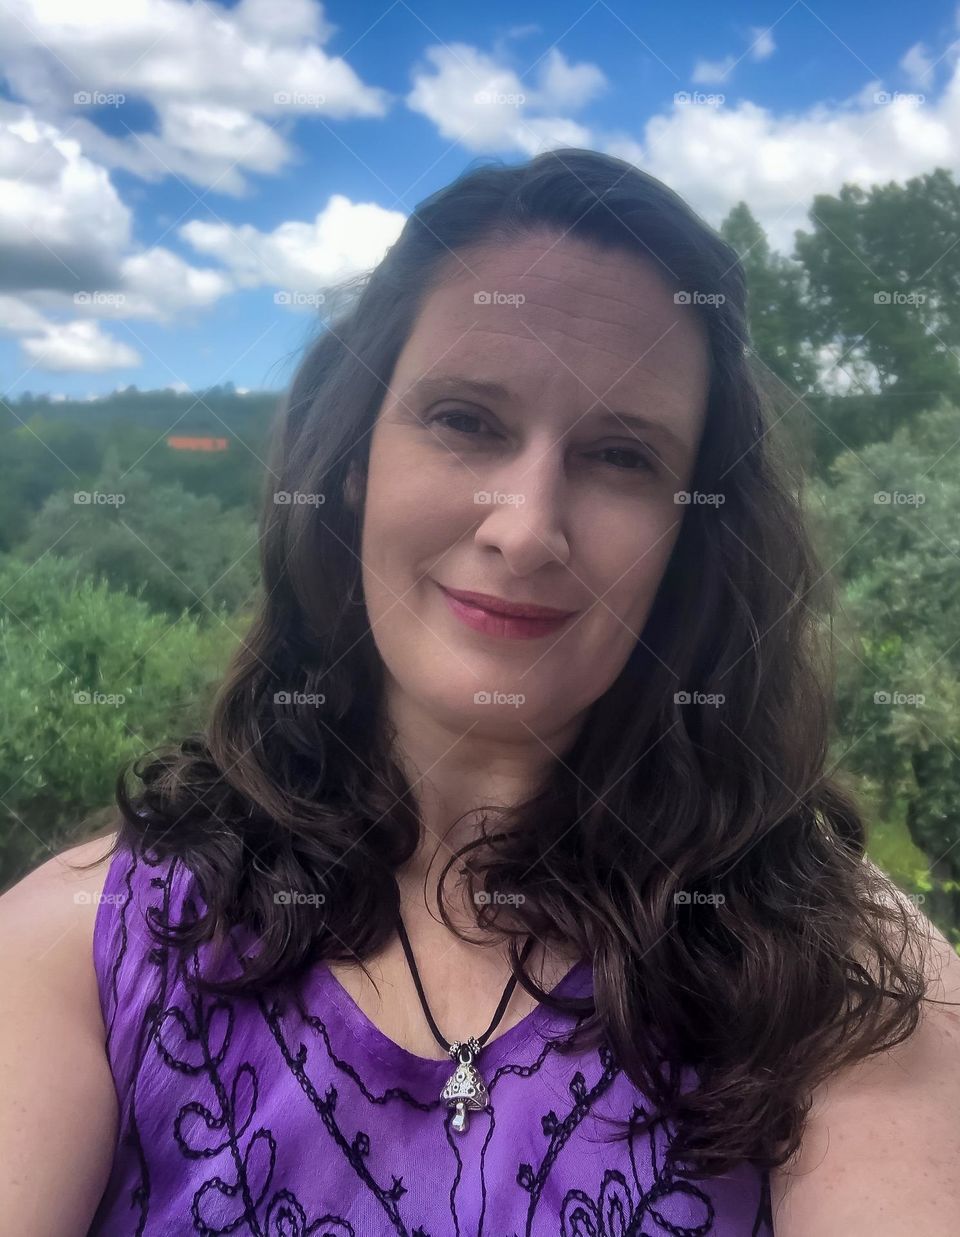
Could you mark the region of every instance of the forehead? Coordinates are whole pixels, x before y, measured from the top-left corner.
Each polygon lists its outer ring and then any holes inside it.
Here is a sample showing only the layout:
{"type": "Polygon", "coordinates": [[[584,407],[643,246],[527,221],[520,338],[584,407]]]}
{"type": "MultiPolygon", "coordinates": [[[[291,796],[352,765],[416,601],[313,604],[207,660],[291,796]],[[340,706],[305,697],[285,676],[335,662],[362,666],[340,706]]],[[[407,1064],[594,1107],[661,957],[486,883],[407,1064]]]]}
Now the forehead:
{"type": "Polygon", "coordinates": [[[704,403],[709,382],[709,353],[705,328],[690,305],[676,304],[668,273],[654,261],[623,251],[606,251],[576,238],[543,234],[459,253],[449,259],[443,277],[429,294],[398,363],[397,378],[407,386],[428,371],[466,373],[474,377],[500,379],[522,394],[575,393],[581,398],[668,402],[677,412],[694,412],[704,403]]]}

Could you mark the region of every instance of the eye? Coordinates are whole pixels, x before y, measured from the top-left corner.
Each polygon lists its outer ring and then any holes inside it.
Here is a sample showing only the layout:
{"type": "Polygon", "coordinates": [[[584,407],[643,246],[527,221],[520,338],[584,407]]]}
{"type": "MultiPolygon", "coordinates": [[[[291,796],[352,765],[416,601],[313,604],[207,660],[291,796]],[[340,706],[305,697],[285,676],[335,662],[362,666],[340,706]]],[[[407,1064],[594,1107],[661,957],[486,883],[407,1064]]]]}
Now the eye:
{"type": "Polygon", "coordinates": [[[464,429],[447,423],[448,419],[455,419],[461,421],[472,422],[482,426],[482,419],[475,413],[461,409],[454,409],[441,412],[429,418],[428,424],[432,425],[438,422],[443,422],[443,428],[451,429],[455,432],[475,437],[479,436],[469,429],[464,429]]]}
{"type": "MultiPolygon", "coordinates": [[[[615,455],[628,463],[611,463],[610,467],[622,473],[658,473],[654,453],[642,447],[612,446],[595,451],[592,456],[615,455]]],[[[431,426],[441,422],[442,427],[462,436],[478,438],[497,436],[491,430],[486,434],[451,423],[456,421],[468,423],[483,429],[485,425],[483,418],[476,413],[465,409],[448,409],[432,415],[426,423],[431,426]]]]}
{"type": "Polygon", "coordinates": [[[654,464],[652,454],[640,448],[631,448],[619,446],[615,446],[600,449],[595,455],[616,455],[636,462],[632,464],[622,465],[612,465],[622,471],[630,471],[655,473],[657,470],[654,464]]]}
{"type": "MultiPolygon", "coordinates": [[[[439,422],[442,429],[449,429],[455,434],[460,434],[467,438],[481,438],[490,437],[490,434],[480,434],[469,428],[464,429],[448,422],[453,421],[473,423],[477,426],[484,427],[484,419],[474,412],[470,412],[468,408],[448,408],[443,412],[439,412],[428,420],[428,427],[439,422]]],[[[492,437],[496,437],[495,433],[492,437]]]]}

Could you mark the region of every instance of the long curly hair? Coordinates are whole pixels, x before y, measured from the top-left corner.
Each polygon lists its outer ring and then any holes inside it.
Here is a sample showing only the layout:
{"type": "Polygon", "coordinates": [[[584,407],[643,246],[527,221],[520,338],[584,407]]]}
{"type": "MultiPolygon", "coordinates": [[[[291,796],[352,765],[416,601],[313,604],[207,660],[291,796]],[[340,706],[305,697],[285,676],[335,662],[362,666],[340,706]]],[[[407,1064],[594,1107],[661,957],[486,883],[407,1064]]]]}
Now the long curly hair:
{"type": "MultiPolygon", "coordinates": [[[[278,408],[260,516],[262,589],[257,611],[217,692],[204,730],[140,758],[117,782],[121,844],[179,857],[200,883],[205,912],[168,935],[182,951],[245,924],[259,942],[239,977],[208,981],[212,990],[239,995],[302,977],[318,961],[369,960],[393,938],[399,902],[396,872],[416,852],[424,828],[383,714],[383,666],[366,619],[360,572],[361,505],[348,501],[349,486],[365,479],[370,434],[399,354],[430,290],[465,250],[552,230],[652,262],[676,290],[707,294],[690,300],[709,334],[709,404],[690,490],[724,494],[723,508],[689,504],[647,622],[618,678],[593,705],[573,747],[524,803],[478,808],[479,829],[443,868],[458,867],[476,905],[480,937],[505,939],[521,987],[554,1007],[584,1014],[570,1050],[605,1041],[659,1114],[677,1123],[670,1158],[689,1175],[709,1178],[746,1159],[768,1169],[783,1164],[797,1148],[814,1087],[839,1068],[904,1040],[915,1030],[926,995],[923,944],[907,905],[865,857],[865,827],[857,802],[827,771],[834,675],[827,632],[834,593],[804,526],[802,482],[770,422],[749,346],[744,272],[736,252],[672,190],[627,162],[585,149],[558,149],[516,165],[481,160],[418,206],[378,266],[339,292],[278,408]],[[587,1003],[546,993],[526,971],[519,944],[528,935],[569,946],[593,961],[594,990],[587,1003]],[[308,914],[290,891],[315,895],[308,914]],[[324,496],[322,502],[283,501],[299,494],[324,496]]],[[[441,880],[437,910],[451,926],[441,880]]]]}

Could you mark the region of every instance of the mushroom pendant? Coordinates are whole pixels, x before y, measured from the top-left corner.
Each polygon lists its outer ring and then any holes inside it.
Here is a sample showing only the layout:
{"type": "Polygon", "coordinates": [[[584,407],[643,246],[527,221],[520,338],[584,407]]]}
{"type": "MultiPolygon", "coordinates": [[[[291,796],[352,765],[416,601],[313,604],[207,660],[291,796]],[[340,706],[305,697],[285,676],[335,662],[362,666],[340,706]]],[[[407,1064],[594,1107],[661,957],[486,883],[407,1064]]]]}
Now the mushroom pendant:
{"type": "Polygon", "coordinates": [[[458,1063],[456,1068],[444,1087],[441,1096],[448,1107],[456,1108],[450,1127],[459,1134],[466,1131],[470,1112],[484,1109],[488,1102],[489,1094],[485,1083],[472,1060],[480,1050],[480,1045],[474,1036],[469,1041],[452,1043],[449,1048],[450,1053],[458,1063]]]}

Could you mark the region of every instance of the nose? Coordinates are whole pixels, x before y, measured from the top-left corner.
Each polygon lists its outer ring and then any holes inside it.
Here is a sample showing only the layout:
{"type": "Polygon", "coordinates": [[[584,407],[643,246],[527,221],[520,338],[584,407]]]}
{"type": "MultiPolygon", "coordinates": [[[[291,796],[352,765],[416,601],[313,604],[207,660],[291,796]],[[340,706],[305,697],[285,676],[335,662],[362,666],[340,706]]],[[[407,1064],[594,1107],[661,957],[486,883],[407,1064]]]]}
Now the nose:
{"type": "Polygon", "coordinates": [[[507,464],[497,469],[489,479],[491,489],[477,490],[475,497],[480,522],[474,537],[478,547],[499,549],[512,573],[519,576],[529,575],[548,562],[568,563],[570,556],[567,522],[569,518],[569,499],[563,461],[565,447],[563,441],[546,444],[542,441],[531,442],[507,464]]]}

